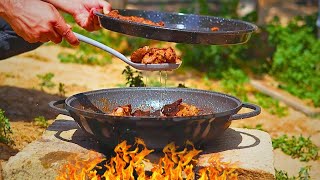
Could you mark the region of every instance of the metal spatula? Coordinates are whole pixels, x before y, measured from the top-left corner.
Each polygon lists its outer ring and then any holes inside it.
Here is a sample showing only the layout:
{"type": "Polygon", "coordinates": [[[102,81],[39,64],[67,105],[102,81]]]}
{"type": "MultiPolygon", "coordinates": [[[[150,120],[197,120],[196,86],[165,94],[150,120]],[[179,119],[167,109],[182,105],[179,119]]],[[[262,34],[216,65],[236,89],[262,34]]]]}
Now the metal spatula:
{"type": "Polygon", "coordinates": [[[135,69],[149,71],[170,71],[179,68],[181,64],[169,63],[153,64],[149,64],[135,63],[119,52],[99,42],[87,37],[80,34],[74,32],[74,33],[79,40],[88,44],[92,45],[101,49],[117,57],[129,65],[135,68],[135,69]]]}

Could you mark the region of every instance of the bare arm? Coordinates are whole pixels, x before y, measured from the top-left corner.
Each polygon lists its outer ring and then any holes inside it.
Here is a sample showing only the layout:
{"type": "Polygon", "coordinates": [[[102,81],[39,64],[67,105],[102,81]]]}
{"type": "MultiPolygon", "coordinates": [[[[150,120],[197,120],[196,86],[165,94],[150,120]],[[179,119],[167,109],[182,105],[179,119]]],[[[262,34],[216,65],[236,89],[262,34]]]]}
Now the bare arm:
{"type": "Polygon", "coordinates": [[[6,20],[17,34],[27,41],[31,43],[52,41],[59,44],[64,37],[70,44],[78,46],[79,42],[55,7],[48,3],[38,0],[0,0],[0,16],[6,20]]]}
{"type": "Polygon", "coordinates": [[[111,9],[111,5],[104,0],[42,0],[49,3],[53,5],[57,8],[72,15],[77,23],[82,27],[88,31],[92,31],[100,29],[100,24],[97,17],[93,14],[94,9],[95,10],[102,10],[105,14],[109,12],[111,9]]]}

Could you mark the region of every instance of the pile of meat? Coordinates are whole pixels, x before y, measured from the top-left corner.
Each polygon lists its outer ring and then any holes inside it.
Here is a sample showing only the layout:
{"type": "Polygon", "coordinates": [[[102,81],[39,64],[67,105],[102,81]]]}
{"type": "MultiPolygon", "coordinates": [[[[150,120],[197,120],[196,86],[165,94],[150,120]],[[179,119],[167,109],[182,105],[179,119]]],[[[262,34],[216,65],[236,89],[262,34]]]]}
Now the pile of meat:
{"type": "Polygon", "coordinates": [[[131,57],[131,61],[136,63],[151,64],[170,63],[181,63],[181,59],[180,57],[176,55],[175,51],[171,47],[167,48],[150,48],[149,46],[145,46],[143,47],[138,49],[132,53],[131,57]]]}
{"type": "Polygon", "coordinates": [[[155,26],[159,26],[162,27],[164,26],[164,22],[161,21],[156,23],[152,21],[141,17],[133,16],[124,16],[120,15],[118,10],[114,10],[110,11],[107,15],[108,16],[122,20],[130,21],[139,23],[144,24],[155,26]]]}
{"type": "Polygon", "coordinates": [[[112,111],[111,115],[116,116],[127,116],[140,117],[145,116],[149,117],[153,116],[170,117],[175,117],[192,116],[196,116],[198,115],[200,110],[196,107],[182,102],[182,99],[180,99],[171,104],[164,105],[164,107],[159,110],[155,111],[151,113],[150,111],[145,111],[138,109],[136,111],[132,112],[131,104],[126,105],[117,107],[112,111]]]}

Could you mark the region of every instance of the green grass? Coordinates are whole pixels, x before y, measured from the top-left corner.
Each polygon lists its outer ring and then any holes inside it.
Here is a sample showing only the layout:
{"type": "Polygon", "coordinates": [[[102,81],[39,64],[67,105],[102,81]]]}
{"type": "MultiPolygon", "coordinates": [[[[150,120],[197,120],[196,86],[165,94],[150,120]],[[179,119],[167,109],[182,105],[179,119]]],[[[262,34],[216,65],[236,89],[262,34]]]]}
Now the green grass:
{"type": "Polygon", "coordinates": [[[275,176],[276,180],[311,180],[311,178],[309,174],[309,173],[311,166],[308,166],[300,168],[300,170],[298,176],[295,176],[289,177],[288,173],[282,170],[279,170],[275,169],[275,176]]]}
{"type": "Polygon", "coordinates": [[[44,116],[40,116],[35,118],[34,119],[34,123],[35,125],[40,127],[42,128],[46,128],[50,125],[49,124],[47,120],[44,116]]]}
{"type": "Polygon", "coordinates": [[[13,140],[11,138],[12,132],[9,120],[5,115],[5,110],[4,112],[1,108],[0,110],[0,141],[1,143],[10,144],[8,145],[13,144],[13,140]]]}
{"type": "Polygon", "coordinates": [[[52,79],[54,76],[54,74],[49,72],[50,73],[42,74],[38,74],[37,76],[40,81],[39,85],[42,91],[43,89],[44,91],[44,87],[45,88],[51,89],[55,87],[56,85],[52,80],[52,79]]]}
{"type": "Polygon", "coordinates": [[[297,137],[293,136],[290,138],[286,135],[284,135],[277,138],[272,139],[272,144],[274,149],[281,149],[285,154],[289,155],[293,158],[297,158],[301,161],[303,161],[307,162],[311,160],[315,160],[319,159],[318,153],[319,149],[310,139],[310,137],[306,138],[302,136],[297,137]]]}
{"type": "Polygon", "coordinates": [[[257,91],[254,95],[255,99],[253,102],[259,105],[263,108],[265,109],[271,114],[275,115],[279,117],[284,117],[288,115],[288,108],[289,107],[280,105],[279,101],[271,97],[258,92],[257,91]]]}
{"type": "Polygon", "coordinates": [[[223,77],[220,83],[222,86],[223,90],[227,93],[237,97],[243,101],[248,101],[247,90],[245,89],[245,85],[249,80],[248,76],[241,70],[239,69],[235,69],[231,68],[226,71],[222,73],[222,77],[223,77]]]}
{"type": "Polygon", "coordinates": [[[59,95],[61,96],[65,96],[66,92],[65,88],[65,84],[63,83],[59,83],[58,92],[59,95]]]}
{"type": "Polygon", "coordinates": [[[243,128],[250,129],[255,129],[267,132],[268,131],[264,129],[262,124],[257,124],[253,127],[254,126],[244,125],[243,128]]]}

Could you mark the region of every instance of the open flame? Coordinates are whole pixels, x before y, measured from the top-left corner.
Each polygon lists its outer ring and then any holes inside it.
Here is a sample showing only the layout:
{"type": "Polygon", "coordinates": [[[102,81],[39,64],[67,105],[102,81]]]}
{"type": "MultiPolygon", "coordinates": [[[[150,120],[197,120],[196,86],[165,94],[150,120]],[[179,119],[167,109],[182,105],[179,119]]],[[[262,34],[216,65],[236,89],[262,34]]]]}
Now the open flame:
{"type": "Polygon", "coordinates": [[[103,156],[96,152],[91,151],[85,156],[78,157],[62,166],[58,176],[56,180],[107,180],[176,180],[193,180],[196,178],[200,180],[232,180],[237,179],[236,166],[233,164],[222,162],[220,156],[216,154],[210,157],[208,162],[211,166],[200,168],[196,173],[195,168],[198,161],[196,158],[201,151],[196,149],[192,143],[188,141],[184,149],[179,151],[177,146],[173,143],[168,144],[163,150],[164,155],[157,164],[153,164],[153,168],[148,172],[146,170],[146,162],[151,162],[145,157],[155,150],[149,150],[142,139],[136,138],[135,149],[125,141],[117,145],[114,150],[116,155],[113,157],[103,165],[99,165],[106,160],[103,156]],[[101,170],[105,169],[104,173],[98,173],[97,170],[101,170]]]}

